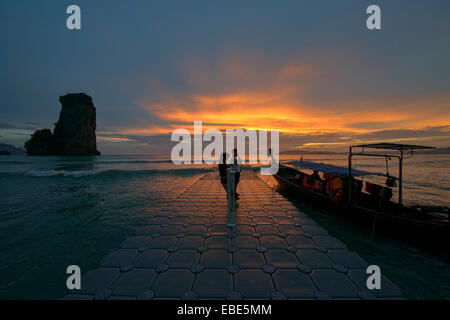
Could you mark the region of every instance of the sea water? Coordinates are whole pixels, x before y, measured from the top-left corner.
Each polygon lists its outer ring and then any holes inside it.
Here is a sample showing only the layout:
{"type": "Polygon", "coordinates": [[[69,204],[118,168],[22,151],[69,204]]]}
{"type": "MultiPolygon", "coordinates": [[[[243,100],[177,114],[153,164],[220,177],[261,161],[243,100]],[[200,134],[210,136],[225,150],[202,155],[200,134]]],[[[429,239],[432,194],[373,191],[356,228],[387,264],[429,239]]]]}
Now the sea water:
{"type": "MultiPolygon", "coordinates": [[[[134,234],[136,228],[147,223],[147,217],[155,208],[169,203],[206,172],[216,171],[216,166],[198,165],[173,165],[169,159],[141,156],[53,157],[3,156],[0,160],[0,299],[56,299],[65,294],[66,270],[68,265],[79,265],[83,273],[98,267],[101,258],[119,247],[121,242],[134,234]]],[[[379,238],[374,241],[364,232],[338,219],[299,203],[301,209],[371,263],[380,265],[383,273],[400,287],[408,298],[450,298],[450,266],[438,257],[392,239],[379,238]]],[[[405,163],[405,202],[450,205],[449,178],[450,156],[418,156],[405,163]]],[[[303,159],[338,164],[346,164],[345,156],[311,156],[303,159]]],[[[384,163],[360,162],[355,167],[378,171],[384,167],[384,163]]]]}

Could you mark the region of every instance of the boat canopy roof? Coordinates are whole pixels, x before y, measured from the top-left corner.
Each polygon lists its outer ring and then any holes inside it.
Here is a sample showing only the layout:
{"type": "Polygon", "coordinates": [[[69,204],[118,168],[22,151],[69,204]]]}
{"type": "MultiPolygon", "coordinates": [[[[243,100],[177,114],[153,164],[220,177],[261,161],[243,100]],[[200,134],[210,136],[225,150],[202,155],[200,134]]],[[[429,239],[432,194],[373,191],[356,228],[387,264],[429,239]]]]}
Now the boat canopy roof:
{"type": "MultiPolygon", "coordinates": [[[[293,161],[282,163],[285,165],[293,166],[299,168],[307,169],[312,170],[316,170],[324,173],[337,175],[342,176],[348,176],[349,172],[348,171],[348,167],[344,167],[327,164],[313,162],[309,161],[300,160],[298,161],[293,161]]],[[[352,176],[380,175],[383,175],[380,173],[378,173],[361,170],[356,169],[352,168],[352,176]]]]}
{"type": "Polygon", "coordinates": [[[400,151],[407,150],[430,149],[434,149],[434,147],[415,145],[400,144],[388,143],[375,143],[371,144],[367,144],[357,145],[353,147],[369,148],[382,149],[392,150],[396,150],[400,151]]]}

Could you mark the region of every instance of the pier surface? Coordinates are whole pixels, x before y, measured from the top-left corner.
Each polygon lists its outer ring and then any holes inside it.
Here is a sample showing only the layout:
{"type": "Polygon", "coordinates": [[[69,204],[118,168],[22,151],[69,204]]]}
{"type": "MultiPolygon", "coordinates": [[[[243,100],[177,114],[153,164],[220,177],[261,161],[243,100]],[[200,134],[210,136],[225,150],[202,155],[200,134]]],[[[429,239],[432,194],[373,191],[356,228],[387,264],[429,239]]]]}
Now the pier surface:
{"type": "Polygon", "coordinates": [[[62,299],[388,299],[401,297],[400,290],[389,280],[382,276],[381,290],[368,290],[366,286],[368,264],[355,253],[348,250],[344,243],[329,235],[327,231],[294,206],[290,201],[271,188],[252,171],[243,171],[238,189],[240,198],[235,220],[236,226],[232,228],[227,227],[227,206],[226,195],[216,172],[206,173],[180,194],[178,198],[163,208],[157,209],[149,218],[149,224],[137,230],[136,235],[125,240],[119,249],[104,257],[100,268],[87,272],[81,279],[82,290],[73,290],[62,299]]]}

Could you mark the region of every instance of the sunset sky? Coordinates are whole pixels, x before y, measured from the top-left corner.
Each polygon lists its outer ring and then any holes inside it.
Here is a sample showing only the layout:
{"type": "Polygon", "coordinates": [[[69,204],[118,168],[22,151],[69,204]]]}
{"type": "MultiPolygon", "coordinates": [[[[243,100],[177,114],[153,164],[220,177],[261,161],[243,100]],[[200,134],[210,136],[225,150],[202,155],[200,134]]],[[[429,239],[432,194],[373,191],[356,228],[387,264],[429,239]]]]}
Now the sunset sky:
{"type": "Polygon", "coordinates": [[[450,4],[449,0],[367,1],[363,0],[329,1],[274,0],[134,1],[33,1],[1,0],[0,7],[1,57],[0,62],[0,142],[22,146],[35,129],[52,128],[59,115],[59,96],[68,93],[85,92],[91,96],[97,109],[97,138],[100,151],[105,154],[167,154],[172,130],[179,128],[191,129],[194,120],[203,121],[205,128],[236,128],[279,129],[281,133],[281,151],[301,149],[340,150],[353,143],[384,141],[388,142],[422,144],[443,147],[450,147],[450,4]],[[70,32],[66,27],[66,9],[71,3],[81,6],[82,30],[70,32]],[[366,27],[366,7],[378,3],[382,12],[382,30],[369,31],[366,27]]]}

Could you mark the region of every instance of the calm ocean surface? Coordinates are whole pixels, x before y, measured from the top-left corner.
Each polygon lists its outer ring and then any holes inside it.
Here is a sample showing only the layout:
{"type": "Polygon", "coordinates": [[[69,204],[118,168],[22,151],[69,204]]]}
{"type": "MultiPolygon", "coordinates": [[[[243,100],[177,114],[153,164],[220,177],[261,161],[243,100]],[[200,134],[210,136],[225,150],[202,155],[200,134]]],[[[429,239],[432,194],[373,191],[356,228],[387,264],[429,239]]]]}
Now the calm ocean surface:
{"type": "MultiPolygon", "coordinates": [[[[55,299],[65,294],[66,269],[68,265],[75,264],[81,267],[82,273],[97,267],[102,257],[118,247],[125,238],[134,234],[135,228],[146,224],[146,218],[153,208],[166,204],[207,171],[216,170],[216,166],[175,166],[170,161],[142,156],[55,157],[0,156],[0,299],[55,299]]],[[[379,237],[374,241],[370,240],[370,235],[350,224],[298,203],[301,209],[369,262],[380,265],[382,272],[402,289],[407,298],[422,299],[450,298],[450,265],[432,254],[391,239],[379,237]]],[[[405,160],[405,202],[450,206],[450,155],[418,155],[411,159],[405,160]]],[[[322,156],[308,155],[303,159],[343,165],[347,165],[345,155],[322,156]]],[[[376,163],[356,160],[355,167],[384,173],[386,169],[384,159],[376,163]]],[[[393,174],[398,174],[393,160],[388,170],[393,174]]]]}

